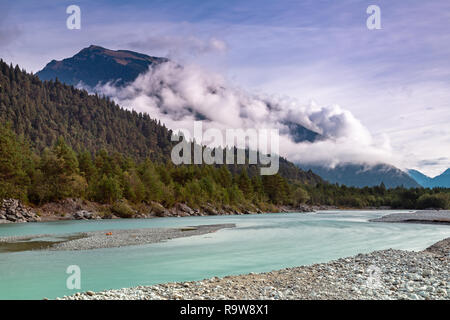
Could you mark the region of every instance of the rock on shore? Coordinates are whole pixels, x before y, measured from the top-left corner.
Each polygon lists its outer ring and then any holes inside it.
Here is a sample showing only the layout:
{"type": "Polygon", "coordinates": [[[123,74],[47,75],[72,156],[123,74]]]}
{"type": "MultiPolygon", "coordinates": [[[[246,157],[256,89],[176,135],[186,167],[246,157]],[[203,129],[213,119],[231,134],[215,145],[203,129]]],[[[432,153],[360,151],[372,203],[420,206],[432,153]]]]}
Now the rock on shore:
{"type": "Polygon", "coordinates": [[[137,205],[130,204],[124,201],[113,204],[102,204],[78,198],[67,198],[58,201],[47,203],[35,209],[39,214],[36,213],[22,205],[19,200],[12,199],[4,200],[4,204],[0,210],[0,223],[43,221],[72,220],[94,220],[103,219],[136,218],[175,217],[197,216],[228,215],[259,214],[269,212],[312,212],[316,210],[326,210],[332,208],[327,206],[312,206],[303,204],[296,206],[276,206],[272,205],[262,208],[257,207],[253,204],[247,204],[243,207],[237,206],[221,205],[210,203],[206,203],[197,208],[191,207],[184,203],[177,203],[173,206],[168,208],[157,202],[143,203],[137,205]]]}
{"type": "Polygon", "coordinates": [[[326,263],[284,269],[267,273],[242,275],[208,279],[199,281],[163,284],[97,292],[89,291],[62,298],[73,300],[91,300],[142,299],[146,300],[163,299],[276,299],[362,299],[366,300],[379,299],[406,299],[419,300],[450,299],[450,250],[450,237],[421,252],[415,252],[389,249],[340,259],[326,263]]]}
{"type": "Polygon", "coordinates": [[[40,221],[40,217],[34,212],[30,209],[21,204],[20,200],[12,199],[3,199],[0,209],[0,223],[10,223],[15,222],[19,223],[40,221]]]}

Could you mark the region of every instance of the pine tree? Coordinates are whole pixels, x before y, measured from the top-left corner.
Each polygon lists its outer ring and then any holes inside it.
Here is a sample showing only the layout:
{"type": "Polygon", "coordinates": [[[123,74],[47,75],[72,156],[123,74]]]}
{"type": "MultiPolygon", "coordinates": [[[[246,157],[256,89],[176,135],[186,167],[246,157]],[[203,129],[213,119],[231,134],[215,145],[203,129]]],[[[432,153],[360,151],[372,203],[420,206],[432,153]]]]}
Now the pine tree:
{"type": "Polygon", "coordinates": [[[253,194],[253,190],[251,181],[249,177],[248,176],[246,169],[243,169],[240,174],[237,180],[238,185],[240,189],[243,193],[247,199],[251,199],[253,194]]]}

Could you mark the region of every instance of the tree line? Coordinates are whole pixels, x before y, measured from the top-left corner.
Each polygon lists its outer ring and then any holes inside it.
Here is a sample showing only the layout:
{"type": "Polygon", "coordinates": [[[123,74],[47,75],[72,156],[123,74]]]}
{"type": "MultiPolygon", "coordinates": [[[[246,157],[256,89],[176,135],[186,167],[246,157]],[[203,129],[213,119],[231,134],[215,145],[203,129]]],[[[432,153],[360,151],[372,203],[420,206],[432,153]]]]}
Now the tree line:
{"type": "Polygon", "coordinates": [[[123,199],[135,204],[157,202],[167,207],[171,207],[177,203],[184,203],[194,208],[210,203],[218,207],[227,205],[245,208],[253,205],[262,209],[270,205],[297,205],[308,200],[306,191],[302,187],[294,185],[280,175],[262,176],[256,174],[249,176],[245,168],[233,174],[226,165],[217,166],[205,165],[186,165],[176,166],[169,162],[155,162],[148,158],[137,162],[131,157],[116,152],[112,153],[102,149],[93,155],[88,151],[76,152],[60,137],[51,148],[46,148],[39,154],[34,152],[23,136],[18,136],[7,126],[0,126],[0,198],[16,198],[38,205],[71,197],[82,198],[98,202],[111,204],[123,199]]]}
{"type": "Polygon", "coordinates": [[[332,184],[318,184],[314,186],[304,186],[309,195],[309,203],[320,205],[328,205],[341,207],[356,208],[379,207],[389,207],[395,209],[426,209],[430,208],[439,209],[450,209],[450,189],[446,188],[436,188],[432,189],[422,188],[406,188],[402,186],[394,188],[386,188],[383,182],[380,186],[359,188],[355,187],[348,187],[344,185],[332,184]]]}
{"type": "Polygon", "coordinates": [[[177,203],[184,203],[194,208],[210,203],[217,207],[228,206],[239,208],[259,207],[267,210],[272,205],[298,206],[302,204],[323,205],[358,208],[388,206],[395,208],[437,208],[450,209],[450,189],[437,188],[433,189],[418,188],[414,189],[401,188],[387,189],[383,184],[375,187],[355,188],[326,183],[308,184],[290,181],[280,175],[262,176],[255,174],[249,175],[246,168],[234,173],[225,165],[218,166],[206,165],[187,165],[175,166],[170,161],[157,163],[148,158],[138,162],[131,157],[118,153],[110,153],[103,148],[94,155],[87,151],[75,152],[62,138],[58,139],[52,148],[46,148],[39,154],[34,152],[23,136],[18,136],[7,126],[1,125],[0,130],[0,198],[16,198],[38,205],[70,197],[83,198],[102,203],[112,204],[123,199],[133,204],[157,202],[167,207],[171,207],[177,203]]]}

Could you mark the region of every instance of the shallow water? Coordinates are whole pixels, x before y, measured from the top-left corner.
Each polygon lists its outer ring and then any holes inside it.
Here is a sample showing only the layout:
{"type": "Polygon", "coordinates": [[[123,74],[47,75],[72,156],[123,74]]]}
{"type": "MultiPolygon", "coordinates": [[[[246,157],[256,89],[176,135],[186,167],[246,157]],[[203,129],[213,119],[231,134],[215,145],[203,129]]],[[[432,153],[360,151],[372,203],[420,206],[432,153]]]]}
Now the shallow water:
{"type": "Polygon", "coordinates": [[[337,258],[371,251],[391,248],[413,250],[421,250],[442,239],[450,236],[450,226],[391,223],[374,223],[367,220],[394,212],[390,211],[328,211],[324,213],[300,213],[255,215],[144,219],[83,221],[63,221],[55,222],[0,225],[0,236],[49,234],[55,236],[66,233],[100,230],[190,226],[221,223],[235,223],[237,228],[221,230],[215,233],[185,238],[174,239],[167,242],[138,246],[80,251],[31,251],[0,253],[0,299],[41,299],[73,294],[77,291],[100,290],[177,281],[198,280],[211,277],[254,272],[263,272],[282,268],[328,261],[337,258]],[[70,290],[66,288],[66,270],[69,265],[78,265],[81,269],[81,290],[70,290]]]}

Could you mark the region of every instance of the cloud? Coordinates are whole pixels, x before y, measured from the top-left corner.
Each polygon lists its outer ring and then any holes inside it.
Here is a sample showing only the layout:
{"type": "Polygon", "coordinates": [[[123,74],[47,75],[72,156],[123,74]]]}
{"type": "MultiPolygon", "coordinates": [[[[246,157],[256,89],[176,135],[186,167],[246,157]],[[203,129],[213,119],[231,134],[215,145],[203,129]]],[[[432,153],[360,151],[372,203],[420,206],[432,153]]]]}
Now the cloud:
{"type": "Polygon", "coordinates": [[[418,164],[421,166],[433,166],[441,164],[443,162],[449,162],[450,160],[449,158],[445,157],[439,157],[441,158],[433,159],[427,159],[419,161],[418,164]]]}
{"type": "Polygon", "coordinates": [[[21,33],[20,29],[15,25],[10,25],[7,21],[9,14],[10,8],[10,4],[2,3],[0,6],[0,48],[4,48],[8,47],[11,43],[19,37],[21,33]]]}
{"type": "Polygon", "coordinates": [[[20,33],[18,29],[16,28],[10,28],[8,29],[1,29],[0,32],[0,47],[6,47],[15,40],[20,33]]]}
{"type": "MultiPolygon", "coordinates": [[[[330,1],[246,1],[197,2],[183,0],[165,1],[131,1],[126,3],[106,1],[78,1],[83,9],[83,26],[80,32],[68,31],[65,26],[65,6],[61,1],[45,0],[38,2],[20,1],[0,1],[0,47],[3,60],[15,63],[28,70],[36,72],[52,59],[63,59],[93,43],[114,49],[130,49],[154,55],[167,55],[186,65],[185,61],[191,61],[225,73],[236,83],[253,92],[276,92],[301,99],[302,103],[294,103],[295,108],[309,109],[308,99],[314,99],[322,106],[341,105],[369,130],[369,135],[355,124],[348,126],[336,125],[334,130],[350,132],[342,135],[358,137],[352,152],[351,139],[336,139],[327,147],[323,142],[321,150],[300,148],[309,147],[306,143],[291,150],[295,157],[301,150],[304,158],[312,158],[322,151],[339,149],[339,159],[358,158],[357,149],[364,149],[364,158],[371,156],[371,151],[389,149],[389,139],[395,152],[395,165],[405,168],[417,168],[431,176],[441,172],[450,166],[450,162],[443,161],[435,166],[421,166],[420,160],[450,156],[450,112],[450,62],[449,1],[434,0],[378,1],[382,11],[382,30],[370,31],[365,26],[367,2],[354,0],[330,1]],[[14,40],[7,26],[20,26],[20,39],[14,40]]],[[[316,115],[324,118],[320,126],[315,126],[306,112],[294,110],[289,117],[314,128],[324,126],[323,130],[333,135],[331,127],[336,119],[327,124],[329,114],[316,115]]],[[[151,98],[136,96],[143,105],[151,98]]],[[[177,114],[184,122],[189,118],[189,114],[177,114]]],[[[281,103],[288,110],[290,101],[281,103]]],[[[162,114],[168,120],[178,123],[169,116],[162,114]]],[[[389,159],[388,155],[375,158],[389,159]]],[[[135,102],[130,97],[129,106],[135,102]]],[[[344,122],[352,122],[348,116],[344,122]]]]}
{"type": "Polygon", "coordinates": [[[195,56],[210,53],[223,53],[227,51],[227,44],[222,40],[212,37],[206,40],[192,35],[188,36],[158,35],[156,36],[148,36],[140,40],[131,41],[125,44],[125,47],[132,47],[140,50],[153,51],[166,51],[168,56],[177,56],[189,54],[195,56]]]}
{"type": "Polygon", "coordinates": [[[127,108],[146,113],[160,120],[172,129],[192,129],[194,120],[203,120],[203,129],[214,128],[224,130],[229,128],[256,129],[266,128],[280,129],[280,154],[291,160],[305,163],[318,162],[330,165],[335,165],[341,162],[362,162],[377,163],[392,159],[390,144],[386,136],[378,140],[373,138],[370,133],[353,114],[337,105],[320,106],[313,102],[305,105],[295,99],[287,97],[251,94],[240,88],[233,86],[220,74],[210,72],[194,65],[179,66],[171,61],[152,68],[146,73],[141,75],[132,83],[124,87],[116,87],[111,83],[96,86],[95,91],[113,98],[118,104],[127,108]],[[321,138],[315,142],[294,142],[291,124],[296,124],[319,134],[321,138]]]}

